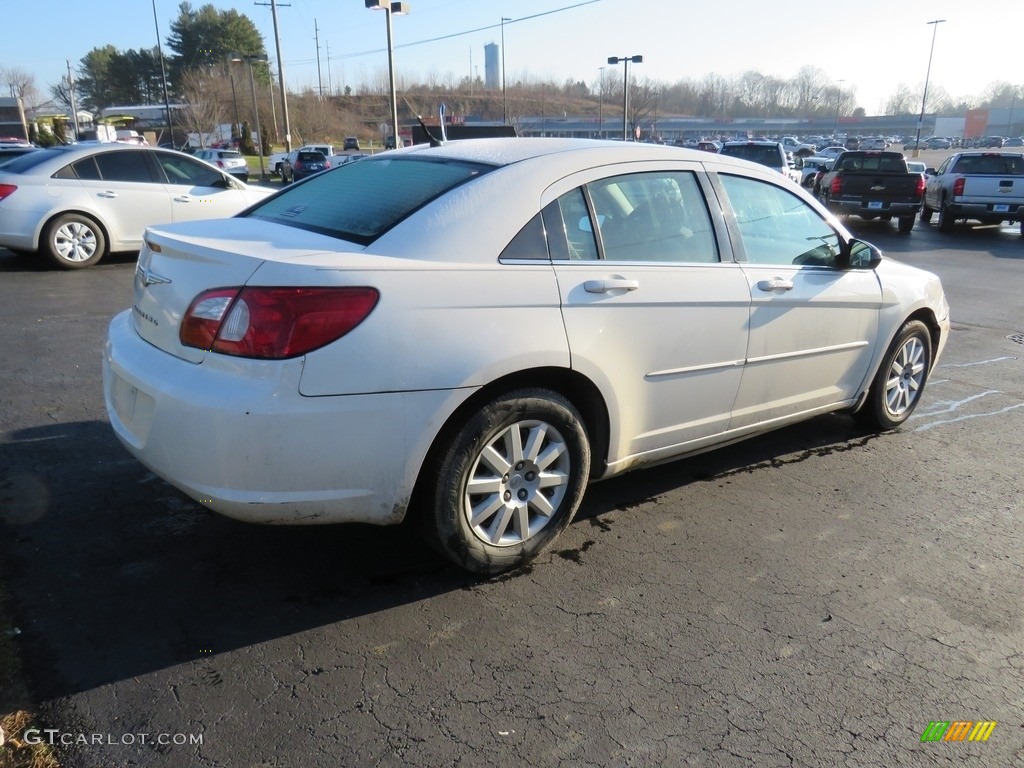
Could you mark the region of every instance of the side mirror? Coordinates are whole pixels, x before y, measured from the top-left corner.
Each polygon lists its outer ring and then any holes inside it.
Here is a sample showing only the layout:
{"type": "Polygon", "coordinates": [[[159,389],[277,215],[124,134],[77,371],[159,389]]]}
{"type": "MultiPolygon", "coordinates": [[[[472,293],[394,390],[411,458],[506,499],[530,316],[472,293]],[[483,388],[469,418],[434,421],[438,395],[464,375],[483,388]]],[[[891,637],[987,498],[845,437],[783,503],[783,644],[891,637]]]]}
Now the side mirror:
{"type": "Polygon", "coordinates": [[[935,168],[927,167],[925,173],[928,175],[937,175],[937,171],[935,168]]]}
{"type": "Polygon", "coordinates": [[[844,250],[845,261],[847,269],[868,270],[875,269],[880,263],[883,257],[882,252],[875,246],[866,242],[854,239],[849,242],[844,250]]]}

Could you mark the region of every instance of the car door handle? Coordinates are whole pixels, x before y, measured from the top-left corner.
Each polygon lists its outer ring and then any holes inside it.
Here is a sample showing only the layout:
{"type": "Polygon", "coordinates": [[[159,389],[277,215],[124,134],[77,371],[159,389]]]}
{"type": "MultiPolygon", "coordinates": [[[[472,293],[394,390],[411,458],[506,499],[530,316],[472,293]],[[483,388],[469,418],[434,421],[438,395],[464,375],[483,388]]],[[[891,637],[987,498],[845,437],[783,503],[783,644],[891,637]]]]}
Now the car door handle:
{"type": "Polygon", "coordinates": [[[762,280],[757,283],[757,287],[761,290],[767,292],[778,290],[782,290],[786,291],[791,290],[794,286],[792,281],[777,277],[770,279],[762,280]]]}
{"type": "Polygon", "coordinates": [[[621,278],[609,278],[601,280],[589,280],[584,283],[584,287],[587,292],[594,293],[606,293],[615,290],[623,290],[630,291],[638,289],[639,285],[638,281],[621,278]]]}
{"type": "Polygon", "coordinates": [[[174,202],[178,202],[185,203],[191,202],[191,197],[187,195],[180,195],[173,198],[174,202]]]}
{"type": "Polygon", "coordinates": [[[97,193],[97,196],[103,198],[109,198],[111,199],[116,198],[119,196],[117,192],[110,190],[97,193]]]}

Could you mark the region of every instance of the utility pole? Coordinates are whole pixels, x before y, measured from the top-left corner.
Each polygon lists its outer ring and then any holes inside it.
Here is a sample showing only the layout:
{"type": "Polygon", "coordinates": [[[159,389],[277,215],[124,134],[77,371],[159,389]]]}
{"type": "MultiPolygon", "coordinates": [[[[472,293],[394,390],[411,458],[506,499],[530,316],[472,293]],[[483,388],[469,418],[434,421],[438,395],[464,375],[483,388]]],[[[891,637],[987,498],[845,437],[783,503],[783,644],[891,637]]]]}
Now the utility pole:
{"type": "Polygon", "coordinates": [[[329,41],[325,41],[325,44],[327,52],[328,85],[328,93],[333,96],[334,94],[332,80],[332,74],[331,59],[329,41]]]}
{"type": "Polygon", "coordinates": [[[318,86],[319,100],[323,101],[323,90],[321,69],[319,35],[317,21],[318,20],[314,19],[315,34],[314,38],[315,42],[317,58],[318,82],[318,86]]]}
{"type": "MultiPolygon", "coordinates": [[[[290,123],[288,110],[284,71],[277,17],[277,0],[270,0],[274,30],[276,52],[278,67],[279,86],[285,135],[285,147],[288,152],[292,150],[290,123]]],[[[268,3],[257,2],[256,5],[266,6],[268,3]]],[[[290,7],[290,4],[281,4],[285,7],[290,7]]]]}
{"type": "Polygon", "coordinates": [[[70,60],[66,60],[68,75],[68,87],[76,142],[79,137],[79,126],[75,93],[75,83],[73,78],[70,60]]]}
{"type": "Polygon", "coordinates": [[[13,83],[10,86],[11,97],[16,99],[18,109],[21,123],[23,129],[25,140],[29,141],[29,133],[27,121],[24,108],[23,96],[13,83]]]}

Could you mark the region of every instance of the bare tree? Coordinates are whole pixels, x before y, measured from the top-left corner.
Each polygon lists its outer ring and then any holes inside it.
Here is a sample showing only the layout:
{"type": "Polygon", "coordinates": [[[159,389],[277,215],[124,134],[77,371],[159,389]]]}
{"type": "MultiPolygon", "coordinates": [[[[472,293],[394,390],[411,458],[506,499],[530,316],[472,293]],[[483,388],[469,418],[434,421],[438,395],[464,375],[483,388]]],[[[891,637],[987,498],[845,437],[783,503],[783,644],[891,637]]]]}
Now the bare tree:
{"type": "Polygon", "coordinates": [[[186,106],[179,114],[184,127],[188,132],[197,134],[200,146],[205,147],[208,136],[224,121],[226,106],[230,102],[216,82],[216,77],[209,72],[202,70],[190,70],[182,74],[180,86],[186,106]]]}
{"type": "Polygon", "coordinates": [[[38,89],[35,84],[35,76],[18,67],[0,69],[0,80],[9,84],[14,96],[20,97],[26,110],[33,111],[45,103],[46,98],[38,89]]]}
{"type": "MultiPolygon", "coordinates": [[[[915,93],[904,83],[899,83],[896,90],[889,98],[886,102],[883,110],[885,115],[896,115],[911,114],[915,112],[915,93]]],[[[919,99],[916,100],[919,105],[919,99]]]]}

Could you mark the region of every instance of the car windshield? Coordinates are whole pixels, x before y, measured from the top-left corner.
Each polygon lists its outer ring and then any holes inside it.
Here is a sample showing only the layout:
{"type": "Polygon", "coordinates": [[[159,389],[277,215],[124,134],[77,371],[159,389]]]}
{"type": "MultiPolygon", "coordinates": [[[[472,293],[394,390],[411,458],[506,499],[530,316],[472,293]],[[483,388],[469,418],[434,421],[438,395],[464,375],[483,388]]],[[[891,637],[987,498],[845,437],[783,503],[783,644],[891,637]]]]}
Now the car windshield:
{"type": "Polygon", "coordinates": [[[304,162],[324,162],[326,159],[325,155],[321,152],[315,151],[298,152],[297,159],[304,162]]]}
{"type": "Polygon", "coordinates": [[[778,167],[782,165],[780,152],[777,146],[771,145],[743,144],[723,147],[720,153],[772,167],[778,167]]]}
{"type": "Polygon", "coordinates": [[[423,158],[381,158],[346,164],[314,176],[302,184],[281,192],[249,211],[245,216],[309,230],[367,245],[415,211],[446,192],[493,170],[494,166],[479,163],[434,160],[423,158]]]}

